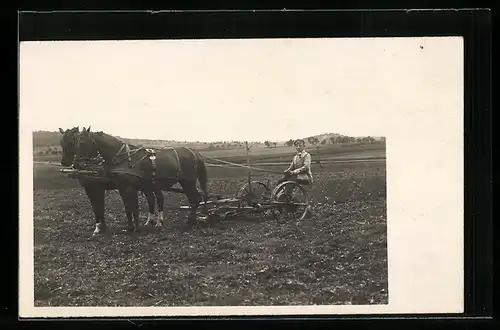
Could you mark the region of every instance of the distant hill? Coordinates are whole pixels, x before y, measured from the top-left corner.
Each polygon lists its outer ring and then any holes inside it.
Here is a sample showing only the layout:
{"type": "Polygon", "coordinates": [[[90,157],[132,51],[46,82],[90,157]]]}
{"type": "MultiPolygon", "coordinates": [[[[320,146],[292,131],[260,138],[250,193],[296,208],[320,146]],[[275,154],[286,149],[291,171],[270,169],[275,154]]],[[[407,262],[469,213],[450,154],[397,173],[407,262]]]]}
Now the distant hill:
{"type": "Polygon", "coordinates": [[[302,139],[306,141],[307,144],[308,142],[311,138],[317,138],[317,140],[321,142],[321,141],[325,140],[329,141],[332,137],[338,138],[337,137],[341,136],[341,134],[335,133],[322,133],[324,134],[320,134],[307,137],[303,137],[302,139]]]}
{"type": "MultiPolygon", "coordinates": [[[[344,135],[337,133],[322,133],[324,134],[320,134],[301,138],[307,141],[311,138],[317,138],[320,142],[323,140],[330,140],[332,137],[337,138],[344,135]]],[[[377,141],[385,139],[383,138],[385,137],[378,136],[370,136],[373,138],[377,141]]],[[[353,136],[351,137],[358,138],[369,137],[367,136],[353,136]]]]}
{"type": "MultiPolygon", "coordinates": [[[[305,137],[301,137],[306,143],[306,145],[311,145],[339,143],[349,143],[360,142],[377,141],[381,141],[385,139],[384,137],[366,136],[350,136],[344,135],[337,133],[324,133],[305,137]]],[[[291,138],[290,140],[279,143],[277,144],[293,145],[293,141],[291,138]]]]}

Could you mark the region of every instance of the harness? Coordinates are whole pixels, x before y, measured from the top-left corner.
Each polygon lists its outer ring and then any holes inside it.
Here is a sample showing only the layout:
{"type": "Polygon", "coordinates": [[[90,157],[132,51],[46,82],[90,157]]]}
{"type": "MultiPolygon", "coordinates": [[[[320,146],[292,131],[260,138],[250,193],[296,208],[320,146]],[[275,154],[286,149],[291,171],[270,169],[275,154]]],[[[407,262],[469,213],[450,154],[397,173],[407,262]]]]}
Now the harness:
{"type": "Polygon", "coordinates": [[[115,160],[120,156],[127,155],[127,158],[129,165],[130,168],[135,167],[135,165],[148,156],[148,154],[132,165],[131,157],[138,152],[142,150],[147,150],[143,147],[135,149],[131,152],[129,145],[129,144],[124,143],[119,150],[115,155],[111,161],[111,164],[114,165],[121,163],[115,163],[115,160]],[[124,150],[125,148],[125,153],[121,153],[123,149],[124,150]]]}
{"type": "Polygon", "coordinates": [[[142,161],[147,158],[149,159],[152,167],[151,173],[152,177],[152,182],[155,183],[156,171],[156,150],[142,147],[131,150],[129,144],[124,143],[117,153],[115,155],[111,161],[111,165],[116,165],[121,162],[115,162],[118,157],[126,155],[128,163],[128,167],[133,168],[139,164],[142,161]],[[133,163],[131,157],[140,151],[145,151],[145,155],[140,158],[140,159],[133,163]],[[123,149],[125,151],[122,153],[123,149]]]}
{"type": "MultiPolygon", "coordinates": [[[[131,151],[129,144],[124,144],[120,149],[112,160],[112,164],[116,165],[117,163],[114,162],[118,157],[127,154],[127,159],[129,163],[129,168],[133,168],[146,158],[148,158],[150,161],[152,169],[152,178],[153,184],[155,181],[157,167],[156,160],[156,151],[153,149],[141,147],[131,151]],[[143,150],[147,153],[139,159],[133,163],[131,161],[131,157],[138,152],[143,150]],[[124,150],[125,148],[125,153],[120,153],[124,150]]],[[[177,150],[173,147],[168,147],[164,149],[172,150],[175,155],[175,158],[177,162],[176,179],[181,178],[182,173],[180,159],[177,150]]],[[[190,151],[194,156],[194,154],[190,149],[190,151]]]]}
{"type": "MultiPolygon", "coordinates": [[[[129,144],[123,143],[118,151],[111,160],[110,165],[117,165],[121,163],[125,160],[129,161],[128,162],[128,168],[133,168],[137,166],[140,162],[147,158],[149,159],[151,166],[151,170],[152,180],[154,184],[155,182],[157,168],[156,159],[156,151],[153,149],[141,147],[133,149],[131,149],[129,144]],[[145,154],[136,161],[132,163],[132,158],[138,151],[145,151],[145,154]],[[127,156],[125,158],[119,159],[123,156],[127,156]]],[[[173,147],[168,147],[164,149],[169,149],[173,151],[178,165],[176,171],[177,179],[181,178],[182,173],[180,159],[177,150],[173,147]]],[[[99,165],[102,165],[104,163],[104,159],[96,148],[97,152],[97,156],[91,160],[98,160],[99,165]]],[[[119,172],[125,172],[131,174],[135,174],[129,172],[124,169],[117,168],[112,171],[119,172]]],[[[190,148],[182,147],[187,150],[196,158],[196,155],[190,148]]],[[[95,140],[91,137],[91,142],[95,145],[95,140]]],[[[195,168],[197,171],[197,164],[195,164],[195,168]]]]}
{"type": "Polygon", "coordinates": [[[181,166],[179,157],[177,151],[174,147],[168,147],[165,149],[168,149],[173,150],[174,154],[175,154],[178,166],[176,175],[177,173],[177,178],[180,178],[181,176],[181,166]]]}
{"type": "Polygon", "coordinates": [[[145,150],[147,153],[147,155],[150,160],[152,167],[152,179],[153,183],[155,182],[156,168],[156,153],[154,149],[145,149],[145,150]]]}

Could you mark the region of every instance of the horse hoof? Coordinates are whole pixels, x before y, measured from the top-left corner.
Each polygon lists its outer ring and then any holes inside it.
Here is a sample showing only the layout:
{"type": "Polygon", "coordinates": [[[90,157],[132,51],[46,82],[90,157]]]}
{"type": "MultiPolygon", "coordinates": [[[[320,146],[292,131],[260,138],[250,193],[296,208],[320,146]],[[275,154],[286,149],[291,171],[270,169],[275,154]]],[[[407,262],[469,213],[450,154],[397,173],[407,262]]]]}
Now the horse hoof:
{"type": "Polygon", "coordinates": [[[103,231],[95,231],[93,232],[91,237],[95,237],[103,233],[101,232],[103,231]]]}
{"type": "Polygon", "coordinates": [[[90,237],[87,239],[90,241],[95,239],[96,238],[97,238],[103,234],[103,231],[101,230],[97,231],[94,231],[90,237]]]}

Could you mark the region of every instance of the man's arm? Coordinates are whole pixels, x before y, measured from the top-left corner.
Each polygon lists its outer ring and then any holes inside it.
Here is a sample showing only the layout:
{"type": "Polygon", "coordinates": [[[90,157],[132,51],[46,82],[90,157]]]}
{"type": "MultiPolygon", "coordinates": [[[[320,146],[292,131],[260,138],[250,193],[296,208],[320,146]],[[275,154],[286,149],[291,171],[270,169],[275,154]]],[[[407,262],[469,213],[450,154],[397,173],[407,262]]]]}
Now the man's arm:
{"type": "Polygon", "coordinates": [[[291,163],[288,168],[284,171],[284,173],[289,172],[294,165],[295,156],[293,158],[292,156],[292,160],[291,163]]]}
{"type": "Polygon", "coordinates": [[[308,171],[310,169],[311,163],[311,157],[309,153],[305,156],[304,161],[304,165],[301,167],[296,169],[291,172],[293,174],[298,174],[302,172],[308,171]]]}

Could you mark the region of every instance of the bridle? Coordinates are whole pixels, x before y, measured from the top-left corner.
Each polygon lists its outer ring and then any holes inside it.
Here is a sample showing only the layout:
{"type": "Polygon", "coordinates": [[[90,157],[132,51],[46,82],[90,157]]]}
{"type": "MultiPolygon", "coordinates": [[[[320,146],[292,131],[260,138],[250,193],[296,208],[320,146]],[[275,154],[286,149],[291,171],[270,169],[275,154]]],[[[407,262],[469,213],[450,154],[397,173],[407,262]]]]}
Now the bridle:
{"type": "MultiPolygon", "coordinates": [[[[133,150],[130,150],[130,146],[123,142],[121,147],[116,153],[112,159],[109,165],[117,165],[121,163],[127,158],[130,168],[134,167],[141,161],[147,157],[151,155],[147,152],[145,156],[140,159],[133,164],[132,163],[131,157],[141,150],[147,150],[143,147],[137,148],[133,150]],[[126,156],[126,158],[122,159],[117,162],[115,161],[121,156],[126,156]]],[[[87,155],[76,156],[78,150],[75,151],[75,155],[74,164],[80,161],[84,161],[87,163],[85,164],[94,163],[97,165],[103,165],[104,161],[105,161],[101,154],[93,136],[89,132],[88,137],[96,153],[96,157],[91,157],[87,155]]],[[[81,137],[79,133],[76,139],[75,146],[79,146],[81,137]]]]}
{"type": "Polygon", "coordinates": [[[72,136],[71,141],[67,142],[62,144],[63,154],[67,154],[66,155],[71,153],[74,155],[76,155],[76,149],[78,138],[79,133],[75,131],[72,136]],[[68,149],[68,145],[72,147],[71,152],[64,151],[68,149]]]}
{"type": "Polygon", "coordinates": [[[78,133],[74,135],[75,157],[74,156],[73,167],[77,162],[84,161],[86,165],[91,164],[100,166],[104,163],[104,159],[101,154],[93,137],[89,134],[88,136],[92,145],[94,148],[96,155],[92,157],[93,156],[83,155],[77,156],[80,143],[81,135],[81,133],[78,133]]]}

